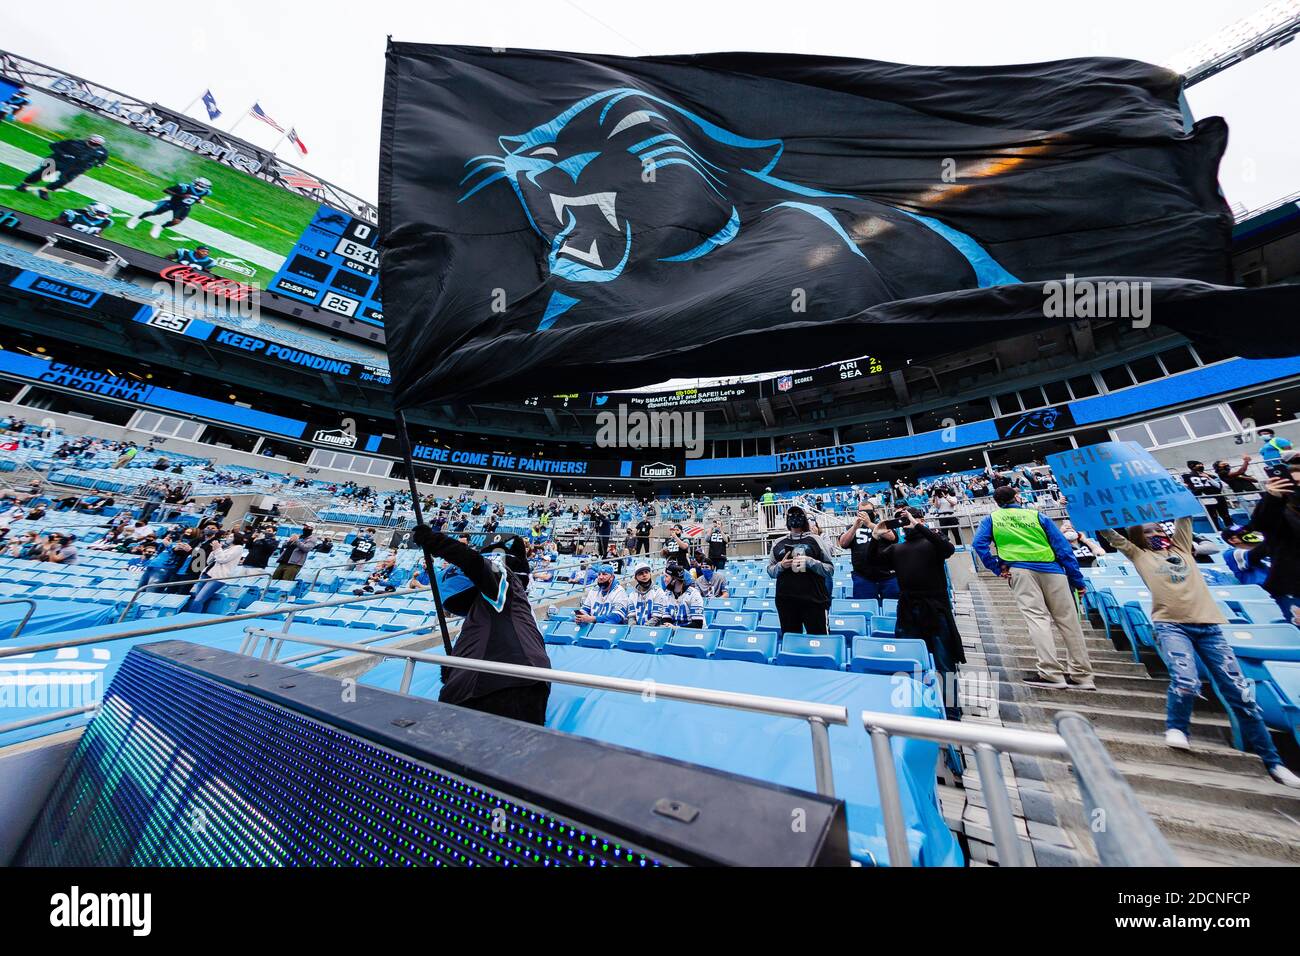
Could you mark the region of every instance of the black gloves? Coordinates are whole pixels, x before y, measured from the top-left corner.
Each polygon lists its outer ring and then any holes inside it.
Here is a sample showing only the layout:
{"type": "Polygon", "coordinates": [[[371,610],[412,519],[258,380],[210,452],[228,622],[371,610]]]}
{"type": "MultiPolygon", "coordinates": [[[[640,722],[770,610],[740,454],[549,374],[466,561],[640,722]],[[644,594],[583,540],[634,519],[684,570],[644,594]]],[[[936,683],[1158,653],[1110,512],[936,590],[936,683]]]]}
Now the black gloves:
{"type": "Polygon", "coordinates": [[[443,533],[435,531],[429,526],[423,523],[415,525],[412,537],[414,542],[422,548],[429,549],[446,538],[443,533]]]}

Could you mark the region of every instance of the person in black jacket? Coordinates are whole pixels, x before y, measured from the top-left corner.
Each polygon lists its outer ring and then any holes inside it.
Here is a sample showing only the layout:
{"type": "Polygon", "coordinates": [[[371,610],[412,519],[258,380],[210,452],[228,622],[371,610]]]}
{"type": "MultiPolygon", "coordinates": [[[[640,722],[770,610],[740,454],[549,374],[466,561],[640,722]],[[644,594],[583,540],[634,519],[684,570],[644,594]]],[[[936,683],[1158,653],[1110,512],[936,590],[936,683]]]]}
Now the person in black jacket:
{"type": "Polygon", "coordinates": [[[1182,475],[1182,480],[1206,509],[1216,530],[1226,529],[1233,524],[1227,499],[1223,496],[1224,486],[1223,481],[1216,475],[1208,472],[1202,462],[1192,460],[1187,462],[1188,471],[1182,475]]]}
{"type": "MultiPolygon", "coordinates": [[[[949,719],[960,719],[955,682],[957,664],[965,662],[964,651],[952,609],[945,572],[946,561],[956,550],[946,536],[939,535],[924,524],[921,513],[914,509],[902,509],[895,516],[902,524],[903,540],[882,549],[881,558],[896,571],[899,589],[899,599],[895,631],[896,638],[915,638],[924,640],[933,657],[944,688],[945,709],[949,719]]],[[[881,541],[893,532],[879,525],[873,534],[881,541]]]]}
{"type": "Polygon", "coordinates": [[[270,556],[278,550],[279,544],[273,528],[262,527],[246,545],[246,553],[242,563],[244,567],[263,569],[267,567],[270,556]]]}
{"type": "Polygon", "coordinates": [[[895,599],[899,596],[897,580],[892,565],[880,557],[882,550],[897,541],[896,535],[888,529],[883,529],[886,533],[880,536],[874,534],[877,524],[875,513],[866,502],[859,505],[855,521],[840,537],[839,547],[850,549],[852,567],[853,599],[895,599]]]}
{"type": "Polygon", "coordinates": [[[785,512],[788,534],[773,545],[767,570],[769,576],[776,580],[775,603],[783,633],[827,634],[833,565],[820,538],[811,533],[807,516],[800,506],[792,506],[785,512]]]}
{"type": "MultiPolygon", "coordinates": [[[[444,599],[446,611],[464,616],[461,630],[448,653],[456,657],[545,668],[552,666],[527,595],[529,572],[524,541],[517,535],[493,535],[480,552],[421,523],[414,530],[414,542],[455,567],[461,574],[443,577],[449,591],[459,576],[464,587],[444,599]]],[[[544,726],[550,687],[549,682],[443,667],[440,701],[544,726]]]]}
{"type": "Polygon", "coordinates": [[[1264,494],[1254,510],[1249,527],[1263,534],[1267,542],[1271,567],[1263,587],[1274,597],[1287,621],[1296,622],[1295,612],[1300,605],[1300,461],[1288,463],[1290,479],[1271,475],[1267,481],[1264,494]]]}

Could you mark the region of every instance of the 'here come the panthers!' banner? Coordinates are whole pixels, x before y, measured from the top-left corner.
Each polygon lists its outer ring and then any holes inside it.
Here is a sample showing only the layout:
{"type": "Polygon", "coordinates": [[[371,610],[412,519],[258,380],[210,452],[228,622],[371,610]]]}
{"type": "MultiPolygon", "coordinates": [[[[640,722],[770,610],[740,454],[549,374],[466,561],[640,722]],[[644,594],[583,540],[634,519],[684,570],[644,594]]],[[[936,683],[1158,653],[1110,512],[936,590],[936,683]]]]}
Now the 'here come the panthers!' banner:
{"type": "Polygon", "coordinates": [[[1300,353],[1296,330],[1275,317],[1294,313],[1300,287],[1233,289],[1229,253],[1232,219],[1216,183],[1228,129],[1220,117],[1205,118],[1185,131],[1177,74],[1141,62],[1097,58],[1003,67],[923,67],[823,57],[738,53],[637,58],[395,43],[388,50],[381,156],[380,204],[387,336],[397,407],[466,398],[503,400],[549,392],[625,389],[675,377],[772,371],[865,354],[896,361],[968,347],[1054,323],[1093,319],[1171,326],[1197,338],[1215,336],[1240,355],[1300,353]]]}

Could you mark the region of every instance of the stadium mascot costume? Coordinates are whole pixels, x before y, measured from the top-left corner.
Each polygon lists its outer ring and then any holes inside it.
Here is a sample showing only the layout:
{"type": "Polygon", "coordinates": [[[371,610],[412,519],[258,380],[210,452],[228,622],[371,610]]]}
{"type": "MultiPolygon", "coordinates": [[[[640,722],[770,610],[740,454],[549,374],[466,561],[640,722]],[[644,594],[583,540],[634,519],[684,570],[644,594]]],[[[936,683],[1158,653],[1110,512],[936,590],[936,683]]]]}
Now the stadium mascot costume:
{"type": "MultiPolygon", "coordinates": [[[[463,658],[544,668],[552,667],[527,595],[529,568],[523,539],[516,535],[493,534],[479,551],[421,523],[414,531],[414,542],[451,565],[440,587],[447,612],[463,616],[462,630],[447,653],[463,658]]],[[[549,682],[443,667],[439,701],[544,726],[550,687],[549,682]]]]}

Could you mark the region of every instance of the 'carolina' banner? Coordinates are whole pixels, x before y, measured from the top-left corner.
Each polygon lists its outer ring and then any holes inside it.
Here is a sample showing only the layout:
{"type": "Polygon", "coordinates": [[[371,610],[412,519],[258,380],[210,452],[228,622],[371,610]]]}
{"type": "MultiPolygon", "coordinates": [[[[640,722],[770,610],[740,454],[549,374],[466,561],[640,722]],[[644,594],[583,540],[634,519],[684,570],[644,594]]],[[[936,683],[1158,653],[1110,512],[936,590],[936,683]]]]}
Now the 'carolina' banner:
{"type": "Polygon", "coordinates": [[[1173,326],[1194,335],[1220,335],[1242,354],[1294,354],[1300,350],[1275,317],[1294,306],[1300,288],[1231,289],[1230,216],[1216,184],[1227,126],[1211,117],[1184,132],[1176,73],[1130,60],[1083,59],[1009,67],[920,67],[833,58],[744,53],[638,58],[395,43],[388,50],[381,157],[380,203],[387,338],[397,407],[457,398],[508,399],[545,393],[629,388],[672,377],[768,371],[863,354],[902,360],[1018,334],[1041,324],[1091,318],[1173,326]]]}

